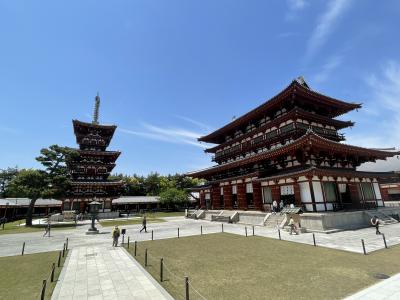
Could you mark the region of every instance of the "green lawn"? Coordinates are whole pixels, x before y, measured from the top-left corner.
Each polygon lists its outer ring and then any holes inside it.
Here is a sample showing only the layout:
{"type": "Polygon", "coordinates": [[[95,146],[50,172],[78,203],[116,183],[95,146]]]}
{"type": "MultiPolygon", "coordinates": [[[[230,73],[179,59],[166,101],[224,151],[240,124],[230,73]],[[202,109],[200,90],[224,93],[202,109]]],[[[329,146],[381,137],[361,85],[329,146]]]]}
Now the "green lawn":
{"type": "MultiPolygon", "coordinates": [[[[379,273],[390,275],[400,272],[400,247],[394,247],[365,255],[279,240],[260,237],[247,237],[224,233],[218,233],[199,236],[139,242],[137,260],[144,266],[144,250],[148,247],[149,259],[149,265],[147,269],[159,282],[160,258],[164,258],[166,280],[162,284],[170,294],[178,299],[182,299],[184,288],[184,275],[188,276],[193,287],[208,299],[339,299],[345,296],[356,292],[379,281],[372,276],[379,273]]],[[[190,287],[190,299],[200,299],[190,287]]],[[[133,254],[133,246],[128,250],[133,254]]]]}
{"type": "MultiPolygon", "coordinates": [[[[184,216],[184,212],[153,212],[151,213],[146,213],[143,215],[146,215],[148,224],[149,223],[156,223],[165,222],[164,217],[169,217],[184,216]]],[[[101,225],[107,227],[118,225],[119,226],[133,225],[142,224],[142,215],[141,214],[140,218],[130,219],[105,220],[100,222],[101,225]]]]}
{"type": "Polygon", "coordinates": [[[51,269],[52,263],[56,263],[55,281],[52,283],[48,280],[46,291],[46,299],[50,299],[53,290],[54,290],[61,268],[57,267],[58,256],[59,252],[55,251],[56,252],[49,252],[20,256],[0,257],[0,299],[5,299],[9,300],[18,299],[40,299],[40,296],[43,280],[48,279],[51,273],[51,269]]]}
{"type": "MultiPolygon", "coordinates": [[[[26,220],[20,220],[18,221],[10,222],[5,224],[4,229],[4,231],[0,225],[0,235],[3,234],[26,233],[31,232],[43,231],[47,224],[34,225],[30,227],[24,226],[19,226],[20,224],[24,224],[26,220]]],[[[58,230],[74,228],[76,227],[76,224],[73,222],[70,223],[58,224],[55,223],[51,224],[51,230],[58,230]]]]}
{"type": "MultiPolygon", "coordinates": [[[[105,227],[116,226],[114,225],[122,226],[133,225],[142,224],[142,220],[141,218],[139,219],[124,219],[110,220],[100,221],[100,224],[105,227]]],[[[147,223],[156,223],[165,222],[165,220],[161,219],[159,219],[147,218],[147,223]]]]}
{"type": "Polygon", "coordinates": [[[185,214],[185,212],[152,212],[150,213],[146,213],[145,215],[151,218],[158,218],[171,217],[184,216],[185,214]]]}

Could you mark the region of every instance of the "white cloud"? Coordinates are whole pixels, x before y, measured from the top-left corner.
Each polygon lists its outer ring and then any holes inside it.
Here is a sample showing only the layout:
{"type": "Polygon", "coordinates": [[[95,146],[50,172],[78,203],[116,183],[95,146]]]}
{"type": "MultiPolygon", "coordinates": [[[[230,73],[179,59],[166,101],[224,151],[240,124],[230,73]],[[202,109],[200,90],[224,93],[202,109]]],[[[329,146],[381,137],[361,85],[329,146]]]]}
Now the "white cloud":
{"type": "Polygon", "coordinates": [[[0,126],[0,132],[2,132],[8,134],[19,134],[20,132],[21,131],[17,129],[4,126],[0,126]]]}
{"type": "MultiPolygon", "coordinates": [[[[395,147],[398,151],[400,144],[400,117],[398,113],[400,106],[399,100],[400,90],[400,63],[393,61],[388,61],[382,67],[380,72],[367,75],[365,79],[371,94],[371,104],[375,110],[374,115],[367,113],[370,118],[376,119],[374,126],[374,132],[379,132],[379,135],[369,136],[368,130],[362,135],[349,135],[347,139],[349,143],[366,147],[374,148],[391,147],[395,147]]],[[[395,170],[400,170],[400,160],[396,157],[385,160],[379,160],[375,163],[366,163],[361,166],[360,170],[390,171],[395,170]]]]}
{"type": "Polygon", "coordinates": [[[143,130],[140,131],[121,128],[117,130],[121,132],[142,137],[145,138],[169,143],[182,144],[186,144],[196,146],[201,148],[205,148],[208,146],[197,141],[197,140],[201,135],[200,133],[180,128],[171,128],[161,127],[144,123],[146,124],[142,124],[143,130]]]}
{"type": "Polygon", "coordinates": [[[211,127],[203,123],[188,117],[177,115],[175,116],[180,119],[181,119],[197,126],[207,131],[211,131],[211,127]]]}
{"type": "Polygon", "coordinates": [[[317,24],[312,33],[307,45],[306,60],[308,60],[323,46],[326,41],[327,37],[333,32],[334,26],[337,21],[345,12],[349,7],[351,3],[351,0],[331,0],[328,4],[326,10],[320,15],[318,19],[317,24]]]}
{"type": "Polygon", "coordinates": [[[341,55],[335,55],[330,57],[327,61],[322,67],[319,73],[318,73],[314,76],[314,80],[316,83],[320,83],[326,81],[333,71],[343,63],[343,56],[341,55]]]}
{"type": "Polygon", "coordinates": [[[288,10],[285,16],[285,20],[289,21],[294,20],[297,16],[298,12],[302,10],[308,5],[308,1],[304,0],[287,0],[288,10]]]}

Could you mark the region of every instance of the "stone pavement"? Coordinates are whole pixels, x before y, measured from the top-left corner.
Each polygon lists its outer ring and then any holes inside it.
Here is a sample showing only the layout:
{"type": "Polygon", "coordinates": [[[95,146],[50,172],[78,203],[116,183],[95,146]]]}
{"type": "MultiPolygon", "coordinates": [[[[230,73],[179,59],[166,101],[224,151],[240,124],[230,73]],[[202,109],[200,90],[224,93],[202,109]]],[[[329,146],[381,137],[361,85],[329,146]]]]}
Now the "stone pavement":
{"type": "Polygon", "coordinates": [[[104,246],[95,246],[79,247],[73,248],[70,252],[56,287],[52,296],[53,300],[82,299],[141,299],[146,300],[157,299],[173,299],[122,247],[104,246]]]}
{"type": "Polygon", "coordinates": [[[349,297],[345,298],[345,300],[400,300],[400,274],[396,275],[392,277],[367,288],[349,297]]]}
{"type": "MultiPolygon", "coordinates": [[[[102,227],[98,225],[101,234],[90,236],[84,235],[89,225],[85,224],[76,229],[56,230],[52,231],[50,238],[42,238],[43,232],[0,235],[0,256],[20,255],[23,242],[26,241],[25,253],[32,253],[61,250],[67,237],[69,238],[69,248],[84,246],[88,246],[109,245],[111,240],[111,233],[112,227],[102,227]]],[[[138,233],[142,225],[137,225],[119,226],[127,229],[127,236],[130,236],[130,241],[142,241],[151,239],[151,229],[154,234],[154,239],[161,239],[177,237],[177,229],[180,228],[180,237],[188,236],[201,235],[200,227],[203,226],[203,234],[222,232],[221,223],[202,220],[185,219],[184,217],[171,217],[165,218],[168,222],[160,223],[148,223],[148,233],[138,233]]],[[[361,239],[364,239],[367,252],[371,252],[384,248],[383,237],[375,234],[375,228],[364,228],[366,229],[351,230],[328,234],[320,233],[315,233],[317,245],[347,251],[362,253],[361,239]]],[[[389,247],[400,243],[400,223],[384,226],[380,229],[386,236],[387,243],[389,247]]],[[[281,231],[281,235],[282,239],[307,244],[313,244],[313,240],[312,233],[303,233],[299,235],[290,235],[285,231],[281,231]]],[[[246,226],[242,224],[224,224],[224,231],[233,234],[245,235],[245,227],[247,227],[249,236],[252,234],[252,226],[246,226]]],[[[276,229],[267,228],[259,226],[255,226],[255,235],[278,239],[278,233],[276,229]]]]}

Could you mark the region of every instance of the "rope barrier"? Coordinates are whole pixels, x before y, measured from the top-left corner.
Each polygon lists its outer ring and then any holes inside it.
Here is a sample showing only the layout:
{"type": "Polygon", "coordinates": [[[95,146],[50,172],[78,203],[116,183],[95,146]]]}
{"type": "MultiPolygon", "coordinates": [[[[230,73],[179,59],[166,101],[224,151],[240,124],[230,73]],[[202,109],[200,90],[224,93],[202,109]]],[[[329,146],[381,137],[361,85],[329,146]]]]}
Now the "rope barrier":
{"type": "Polygon", "coordinates": [[[195,289],[191,283],[191,281],[188,282],[189,285],[195,293],[199,295],[202,299],[207,300],[207,298],[203,296],[200,292],[195,289]]]}

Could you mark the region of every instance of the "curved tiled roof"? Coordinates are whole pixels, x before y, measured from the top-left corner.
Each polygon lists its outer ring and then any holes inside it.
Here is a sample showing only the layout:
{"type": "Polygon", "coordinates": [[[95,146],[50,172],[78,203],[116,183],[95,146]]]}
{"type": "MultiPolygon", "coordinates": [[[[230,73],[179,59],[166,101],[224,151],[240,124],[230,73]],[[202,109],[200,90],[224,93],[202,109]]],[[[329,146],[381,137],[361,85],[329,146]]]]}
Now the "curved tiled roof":
{"type": "Polygon", "coordinates": [[[300,94],[311,98],[327,105],[328,105],[337,112],[331,114],[333,118],[356,108],[361,108],[361,104],[345,102],[334,98],[323,95],[308,88],[307,84],[302,84],[297,80],[293,80],[286,88],[275,96],[259,106],[224,126],[209,134],[198,139],[200,141],[216,143],[219,136],[233,130],[239,126],[245,124],[261,114],[265,113],[265,111],[279,104],[286,97],[292,94],[300,94]]]}
{"type": "Polygon", "coordinates": [[[259,161],[280,155],[297,149],[308,144],[311,148],[312,144],[322,146],[331,151],[338,151],[342,152],[345,151],[349,153],[356,154],[374,156],[379,159],[384,159],[387,157],[391,157],[395,155],[400,155],[400,151],[385,151],[360,147],[337,142],[321,137],[310,129],[309,129],[306,134],[295,140],[285,145],[282,145],[276,148],[248,157],[243,158],[232,162],[198,171],[187,173],[188,176],[193,176],[198,177],[241,166],[245,164],[255,163],[259,161]]]}

